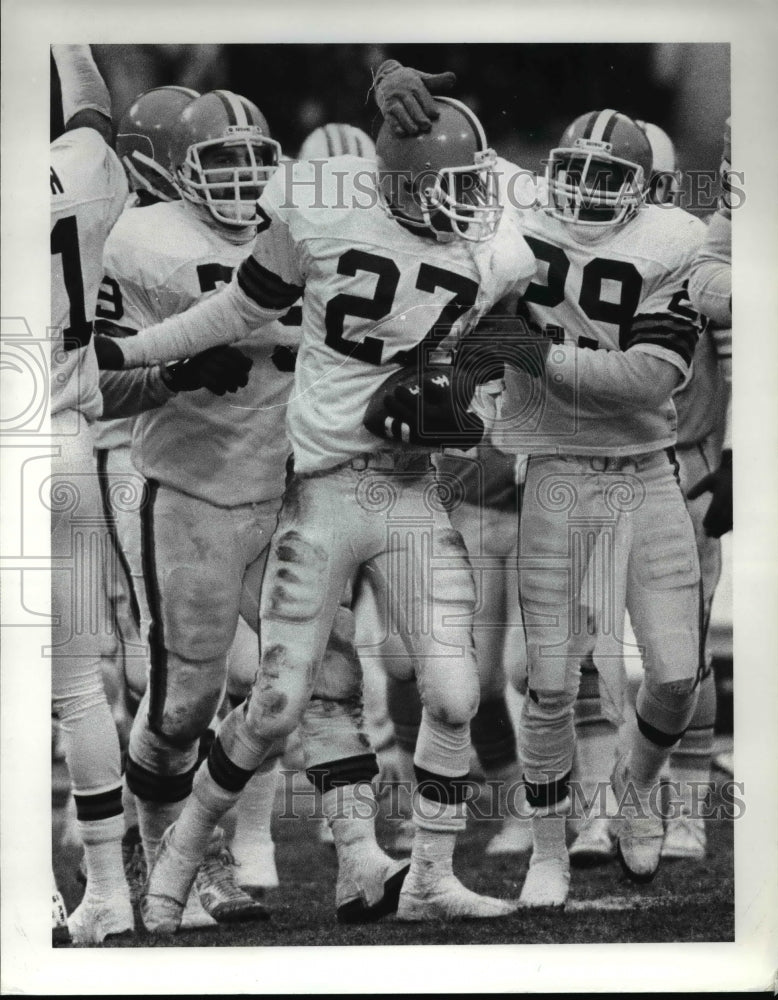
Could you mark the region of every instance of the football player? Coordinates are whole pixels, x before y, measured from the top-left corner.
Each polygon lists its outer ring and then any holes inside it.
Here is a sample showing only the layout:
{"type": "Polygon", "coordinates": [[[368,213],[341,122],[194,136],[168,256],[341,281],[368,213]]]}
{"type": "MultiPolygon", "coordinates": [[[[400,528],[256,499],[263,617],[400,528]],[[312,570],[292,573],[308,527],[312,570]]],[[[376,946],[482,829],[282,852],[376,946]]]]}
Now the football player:
{"type": "MultiPolygon", "coordinates": [[[[53,85],[58,80],[62,97],[52,103],[53,139],[51,146],[51,326],[53,330],[51,361],[51,432],[59,447],[52,460],[51,501],[53,649],[52,682],[53,708],[59,720],[74,795],[79,835],[84,847],[87,876],[85,896],[67,921],[74,944],[99,944],[108,936],[133,931],[133,915],[122,863],[121,842],[123,831],[119,741],[101,679],[99,643],[93,634],[76,626],[76,613],[89,598],[89,586],[102,585],[102,566],[93,567],[97,576],[84,581],[82,591],[76,591],[70,562],[79,524],[102,525],[102,512],[93,453],[92,425],[104,409],[91,333],[106,237],[123,209],[128,191],[124,171],[111,146],[111,114],[109,94],[86,45],[53,45],[53,85]]],[[[125,396],[125,403],[146,393],[152,406],[170,396],[155,370],[143,386],[125,396]]],[[[133,412],[117,397],[111,413],[133,412]]]]}
{"type": "MultiPolygon", "coordinates": [[[[507,598],[516,573],[507,567],[512,551],[515,558],[518,484],[516,480],[517,462],[514,456],[505,456],[485,442],[464,457],[453,451],[435,458],[439,484],[453,525],[463,536],[471,562],[477,558],[483,565],[478,571],[474,636],[480,683],[479,709],[471,723],[471,740],[487,777],[501,791],[500,815],[504,817],[503,826],[487,847],[487,853],[517,853],[531,847],[527,822],[507,800],[510,794],[516,797],[521,785],[514,732],[505,696],[504,661],[509,630],[502,627],[514,602],[507,598]]],[[[392,635],[388,621],[377,622],[370,587],[358,587],[357,624],[366,619],[365,650],[375,654],[378,647],[386,678],[374,674],[375,655],[362,657],[366,716],[380,764],[379,784],[399,781],[399,811],[405,815],[393,831],[391,845],[396,852],[411,851],[413,830],[409,791],[413,782],[413,758],[422,710],[413,670],[399,636],[392,635]]],[[[345,124],[328,124],[313,131],[300,148],[299,159],[316,159],[351,154],[374,160],[376,146],[364,132],[345,124]]],[[[514,630],[510,649],[524,645],[514,630]]]]}
{"type": "MultiPolygon", "coordinates": [[[[116,685],[126,705],[114,705],[114,712],[122,715],[128,733],[139,700],[145,688],[145,663],[144,642],[149,620],[143,583],[140,549],[140,510],[144,483],[131,461],[130,452],[133,418],[99,421],[95,426],[96,457],[103,504],[113,543],[108,584],[114,631],[114,647],[103,654],[109,668],[118,669],[120,676],[116,685]]],[[[119,120],[116,138],[116,150],[127,175],[131,193],[126,208],[142,207],[180,198],[166,166],[170,127],[187,104],[198,95],[196,91],[179,86],[164,86],[138,95],[119,120]]],[[[106,333],[122,316],[123,309],[120,289],[115,278],[108,275],[103,278],[98,294],[95,329],[106,333]]],[[[134,808],[132,796],[124,795],[125,815],[129,824],[134,808]]]]}
{"type": "MultiPolygon", "coordinates": [[[[283,407],[291,382],[290,351],[277,345],[291,337],[279,324],[276,348],[237,350],[253,371],[236,403],[205,391],[176,396],[162,412],[140,416],[133,427],[131,472],[148,482],[140,514],[145,588],[150,608],[150,681],[132,728],[126,775],[128,788],[136,796],[144,856],[153,859],[161,836],[188,793],[197,759],[197,743],[216,713],[224,689],[227,653],[236,634],[241,584],[246,568],[261,556],[275,522],[288,448],[283,432],[283,407]],[[255,461],[261,448],[264,462],[255,461]]],[[[216,289],[245,257],[255,230],[254,202],[278,160],[279,145],[270,138],[264,118],[254,104],[228,91],[186,99],[170,129],[169,160],[176,185],[135,150],[127,153],[134,170],[167,197],[156,204],[124,214],[106,245],[102,330],[121,337],[185,308],[216,289]]],[[[231,852],[215,844],[198,878],[199,897],[217,921],[266,917],[265,908],[237,885],[231,852]]],[[[258,779],[263,814],[272,810],[276,781],[274,768],[258,779]]],[[[240,879],[250,886],[260,876],[247,870],[254,857],[245,857],[240,879]]],[[[149,99],[147,94],[129,110],[132,118],[139,119],[149,99]]],[[[215,370],[223,363],[222,348],[212,356],[215,370]]],[[[156,106],[160,92],[151,92],[156,106]]]]}
{"type": "MultiPolygon", "coordinates": [[[[646,205],[652,162],[651,147],[643,131],[629,118],[609,108],[576,117],[548,157],[544,184],[520,173],[507,178],[512,197],[535,207],[522,211],[523,232],[539,262],[539,277],[526,288],[520,310],[538,332],[534,360],[517,355],[507,372],[506,432],[517,451],[529,452],[520,528],[520,591],[528,648],[529,688],[522,712],[522,758],[533,817],[534,850],[521,898],[526,906],[564,905],[569,889],[569,861],[564,832],[574,745],[573,711],[582,663],[593,653],[596,639],[607,633],[618,643],[623,600],[643,653],[644,673],[628,735],[611,777],[619,809],[617,828],[618,853],[628,875],[638,882],[652,879],[658,867],[663,839],[658,778],[671,750],[687,729],[696,705],[701,667],[699,619],[700,577],[693,528],[675,472],[676,413],[671,396],[687,377],[702,323],[686,295],[689,267],[704,238],[704,224],[680,209],[646,205]]],[[[618,700],[621,683],[621,656],[600,657],[599,672],[618,700]]],[[[394,86],[393,102],[404,104],[403,90],[394,86]]],[[[413,103],[411,118],[426,118],[413,103]]]]}
{"type": "MultiPolygon", "coordinates": [[[[187,355],[195,346],[233,341],[282,314],[303,292],[302,338],[288,420],[296,471],[287,489],[261,590],[261,667],[248,703],[225,720],[182,814],[167,834],[149,881],[147,903],[162,927],[175,929],[187,893],[218,820],[277,740],[292,731],[310,698],[345,585],[359,569],[370,578],[415,660],[424,709],[416,749],[415,835],[409,871],[395,905],[402,920],[499,917],[514,911],[515,904],[471,893],[452,873],[456,834],[464,827],[470,720],[477,708],[478,682],[472,647],[473,582],[461,536],[453,530],[439,501],[428,454],[433,443],[476,444],[484,425],[468,408],[473,391],[453,392],[450,374],[430,372],[428,356],[448,347],[509,289],[526,282],[536,267],[510,213],[502,213],[496,194],[493,157],[476,116],[461,103],[439,100],[440,119],[423,141],[395,138],[387,125],[377,136],[378,172],[371,162],[344,157],[321,167],[303,161],[273,175],[258,204],[262,220],[253,249],[228,288],[187,312],[124,342],[101,344],[103,366],[137,365],[187,355]],[[414,415],[396,411],[418,397],[422,407],[414,415]]],[[[375,871],[365,890],[373,902],[387,897],[386,866],[365,843],[359,814],[370,801],[374,758],[356,754],[322,771],[323,808],[330,816],[339,862],[339,889],[345,872],[375,871]]]]}
{"type": "MultiPolygon", "coordinates": [[[[51,280],[52,324],[51,387],[52,435],[58,439],[59,451],[52,461],[52,594],[54,659],[52,673],[53,708],[58,717],[73,788],[79,838],[84,846],[87,883],[83,900],[67,921],[74,944],[93,944],[133,928],[132,911],[122,865],[123,820],[118,737],[105,695],[100,668],[100,646],[91,633],[78,630],[74,616],[89,598],[89,586],[105,587],[102,564],[90,568],[94,574],[76,592],[73,571],[68,566],[81,524],[105,527],[93,451],[93,422],[100,417],[121,417],[164,404],[175,394],[159,368],[130,381],[104,373],[99,379],[92,334],[104,244],[126,201],[129,188],[120,162],[108,142],[111,136],[110,100],[88,46],[53,46],[53,84],[60,83],[61,99],[52,104],[54,140],[51,146],[51,280]]],[[[186,389],[203,385],[199,358],[186,362],[186,389]]],[[[225,372],[220,391],[232,391],[240,385],[240,372],[225,372]]]]}
{"type": "Polygon", "coordinates": [[[342,123],[328,123],[313,130],[303,142],[298,153],[298,160],[310,160],[330,158],[338,156],[348,155],[371,159],[375,158],[375,143],[363,130],[351,125],[342,123]]]}
{"type": "MultiPolygon", "coordinates": [[[[700,814],[701,792],[709,783],[716,712],[716,692],[710,651],[706,650],[697,707],[685,733],[671,752],[668,780],[679,783],[680,800],[669,804],[662,858],[703,858],[705,853],[705,826],[700,814]]],[[[676,454],[681,485],[684,492],[719,465],[727,394],[724,371],[717,357],[717,344],[708,327],[696,347],[691,378],[674,396],[678,419],[676,454]]],[[[584,783],[604,784],[611,767],[616,740],[615,728],[607,721],[600,706],[596,669],[591,675],[592,665],[584,668],[576,711],[577,753],[584,783]]],[[[669,136],[654,123],[639,122],[651,144],[653,163],[647,202],[667,207],[677,202],[680,180],[675,148],[669,136]]],[[[713,596],[722,570],[719,541],[708,537],[702,525],[707,504],[690,499],[689,506],[699,555],[703,600],[702,634],[705,641],[713,596]]],[[[616,855],[609,817],[595,813],[583,825],[569,852],[573,864],[596,864],[616,855]]]]}

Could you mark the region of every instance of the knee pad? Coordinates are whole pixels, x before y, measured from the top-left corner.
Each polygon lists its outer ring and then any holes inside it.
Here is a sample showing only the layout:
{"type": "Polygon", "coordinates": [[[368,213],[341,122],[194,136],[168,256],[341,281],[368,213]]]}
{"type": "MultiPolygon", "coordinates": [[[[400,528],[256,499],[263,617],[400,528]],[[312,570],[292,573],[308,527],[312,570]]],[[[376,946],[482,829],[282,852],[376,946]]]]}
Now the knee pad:
{"type": "Polygon", "coordinates": [[[298,725],[311,694],[314,676],[314,664],[308,661],[302,653],[285,644],[277,643],[263,648],[259,671],[254,685],[244,708],[246,729],[255,741],[270,742],[286,739],[298,725]]]}
{"type": "Polygon", "coordinates": [[[95,664],[94,670],[82,672],[78,677],[72,677],[67,685],[55,684],[52,699],[52,709],[64,727],[75,724],[102,706],[108,707],[105,691],[99,665],[95,664]]]}
{"type": "Polygon", "coordinates": [[[640,686],[636,699],[636,712],[638,727],[645,738],[660,747],[671,747],[682,737],[692,718],[696,707],[699,691],[696,679],[690,679],[661,683],[656,683],[646,676],[640,686]]]}
{"type": "Polygon", "coordinates": [[[425,706],[422,716],[414,757],[415,766],[431,773],[450,777],[460,777],[466,775],[469,769],[469,760],[471,747],[469,721],[453,724],[442,721],[434,716],[425,706]]]}
{"type": "Polygon", "coordinates": [[[209,661],[188,661],[169,651],[163,662],[155,664],[152,668],[148,702],[148,727],[168,745],[186,748],[198,740],[208,727],[220,704],[224,690],[226,667],[224,659],[209,661]]]}
{"type": "Polygon", "coordinates": [[[575,693],[568,691],[553,691],[529,689],[523,703],[520,733],[520,756],[527,780],[537,784],[545,784],[554,782],[571,771],[575,744],[574,715],[575,693]]]}
{"type": "Polygon", "coordinates": [[[156,799],[162,801],[178,801],[181,796],[175,794],[172,798],[154,790],[158,782],[154,780],[155,776],[160,780],[193,772],[198,760],[199,738],[194,738],[188,742],[173,743],[150,727],[148,717],[148,699],[146,695],[139,708],[130,735],[127,771],[128,785],[133,793],[144,799],[156,799]]]}
{"type": "Polygon", "coordinates": [[[425,712],[440,724],[449,727],[465,726],[469,730],[469,724],[477,712],[479,701],[478,679],[474,675],[469,679],[463,676],[461,686],[454,688],[450,686],[444,689],[430,690],[430,685],[422,684],[421,697],[425,712]]]}

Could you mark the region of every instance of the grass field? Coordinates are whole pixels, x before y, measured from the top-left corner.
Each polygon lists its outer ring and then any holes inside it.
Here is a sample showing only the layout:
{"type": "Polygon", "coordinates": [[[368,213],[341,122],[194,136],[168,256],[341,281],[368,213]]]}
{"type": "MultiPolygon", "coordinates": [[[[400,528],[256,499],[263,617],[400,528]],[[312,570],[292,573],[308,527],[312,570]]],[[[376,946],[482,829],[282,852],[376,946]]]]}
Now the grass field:
{"type": "MultiPolygon", "coordinates": [[[[334,919],[335,854],[333,848],[317,841],[311,823],[300,819],[275,822],[276,860],[282,887],[266,895],[273,918],[268,922],[185,931],[170,939],[156,939],[141,930],[134,937],[112,941],[110,947],[238,947],[243,946],[479,944],[734,941],[734,897],[733,820],[720,819],[707,821],[708,857],[704,862],[665,862],[651,885],[637,886],[624,879],[617,862],[599,868],[574,871],[570,897],[564,911],[521,911],[501,921],[407,925],[390,919],[368,926],[340,926],[334,919]]],[[[518,897],[527,866],[528,857],[486,858],[482,850],[496,829],[493,821],[472,820],[456,851],[455,870],[470,889],[504,897],[518,897]]],[[[69,911],[78,903],[82,889],[73,876],[79,861],[77,849],[54,849],[55,873],[69,911]]],[[[386,827],[378,820],[379,840],[386,827]]],[[[284,787],[279,792],[279,807],[283,806],[284,787]]]]}

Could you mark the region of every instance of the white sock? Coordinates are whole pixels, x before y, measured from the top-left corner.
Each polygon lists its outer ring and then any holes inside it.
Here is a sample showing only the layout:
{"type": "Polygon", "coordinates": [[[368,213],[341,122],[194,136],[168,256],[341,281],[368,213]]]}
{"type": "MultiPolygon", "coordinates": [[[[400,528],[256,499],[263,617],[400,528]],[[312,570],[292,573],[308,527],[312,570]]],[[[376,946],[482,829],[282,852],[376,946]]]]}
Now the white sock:
{"type": "Polygon", "coordinates": [[[235,829],[231,842],[231,848],[236,861],[240,863],[252,857],[254,846],[259,842],[271,841],[271,821],[278,784],[278,757],[269,762],[267,768],[258,770],[247,784],[235,807],[236,817],[235,829]]]}
{"type": "Polygon", "coordinates": [[[122,858],[121,841],[124,830],[124,820],[120,814],[106,819],[83,821],[77,821],[77,827],[83,844],[87,871],[87,893],[104,899],[118,891],[127,891],[122,858]]]}
{"type": "Polygon", "coordinates": [[[567,859],[568,855],[566,843],[566,820],[571,802],[568,797],[554,806],[536,809],[532,818],[533,848],[532,861],[540,861],[550,858],[560,858],[567,859]]]}
{"type": "Polygon", "coordinates": [[[238,799],[242,790],[230,791],[219,785],[211,776],[208,766],[204,763],[195,774],[192,792],[177,820],[172,842],[177,850],[187,857],[200,859],[204,858],[218,823],[221,818],[238,799]]]}
{"type": "Polygon", "coordinates": [[[139,828],[145,857],[148,864],[152,863],[157,853],[164,832],[171,824],[177,820],[184,806],[186,799],[173,803],[166,803],[136,798],[136,804],[139,828]]]}
{"type": "Polygon", "coordinates": [[[636,789],[641,796],[650,792],[657,783],[661,772],[669,757],[670,748],[658,746],[644,736],[636,726],[631,733],[629,757],[628,764],[629,776],[632,780],[636,789]]]}
{"type": "Polygon", "coordinates": [[[375,826],[376,806],[372,784],[368,782],[339,786],[321,795],[322,810],[332,831],[339,863],[342,855],[355,849],[381,852],[375,837],[375,826]]]}
{"type": "Polygon", "coordinates": [[[453,874],[453,855],[458,833],[464,830],[466,823],[466,803],[445,805],[426,798],[415,792],[413,806],[413,819],[415,827],[408,880],[412,889],[426,889],[443,877],[453,874]]]}
{"type": "Polygon", "coordinates": [[[413,840],[410,870],[408,876],[409,885],[417,889],[426,889],[444,877],[453,874],[453,855],[456,843],[457,833],[417,827],[413,840]]]}

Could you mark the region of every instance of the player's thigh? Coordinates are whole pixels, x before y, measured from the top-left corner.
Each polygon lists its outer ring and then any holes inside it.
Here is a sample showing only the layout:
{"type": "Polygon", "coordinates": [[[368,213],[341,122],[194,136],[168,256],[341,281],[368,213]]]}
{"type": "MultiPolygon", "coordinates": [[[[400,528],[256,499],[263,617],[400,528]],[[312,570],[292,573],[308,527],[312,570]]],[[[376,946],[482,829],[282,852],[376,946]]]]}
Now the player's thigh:
{"type": "Polygon", "coordinates": [[[144,513],[143,551],[146,586],[152,618],[156,624],[158,637],[166,649],[182,659],[194,662],[210,661],[225,656],[233,638],[237,622],[246,556],[241,547],[232,510],[218,507],[164,486],[149,483],[149,503],[144,513]]]}
{"type": "MultiPolygon", "coordinates": [[[[517,639],[515,631],[511,629],[511,623],[515,623],[518,615],[518,575],[516,559],[518,526],[517,511],[489,507],[479,508],[469,505],[463,505],[451,512],[450,516],[453,527],[460,531],[464,539],[473,571],[476,591],[476,607],[474,617],[473,632],[482,698],[498,694],[503,690],[505,683],[506,653],[508,649],[508,637],[511,633],[511,656],[517,639]]],[[[523,635],[519,635],[520,640],[523,647],[523,635]]]]}
{"type": "Polygon", "coordinates": [[[346,478],[335,473],[319,477],[294,477],[287,490],[270,547],[261,587],[260,608],[260,668],[257,682],[259,703],[264,714],[286,712],[299,713],[311,695],[346,585],[357,568],[351,536],[359,519],[353,504],[353,493],[346,478]]]}
{"type": "Polygon", "coordinates": [[[453,528],[445,511],[432,509],[426,521],[413,525],[407,521],[403,530],[396,532],[388,549],[371,563],[371,572],[378,586],[379,599],[385,606],[415,665],[420,694],[425,707],[443,720],[460,723],[468,721],[477,708],[479,686],[472,636],[472,618],[475,606],[475,586],[462,535],[453,528]]]}
{"type": "Polygon", "coordinates": [[[633,512],[633,539],[627,578],[627,608],[638,644],[644,648],[644,667],[655,683],[662,684],[696,677],[700,666],[700,641],[701,597],[699,564],[692,522],[669,458],[663,453],[658,453],[638,474],[644,486],[644,502],[633,512]]]}
{"type": "Polygon", "coordinates": [[[602,502],[602,484],[583,461],[561,457],[533,457],[529,459],[523,495],[519,534],[519,588],[527,651],[529,688],[536,690],[560,691],[569,688],[570,678],[595,641],[594,609],[590,607],[591,597],[582,591],[593,546],[606,518],[602,502]]]}

